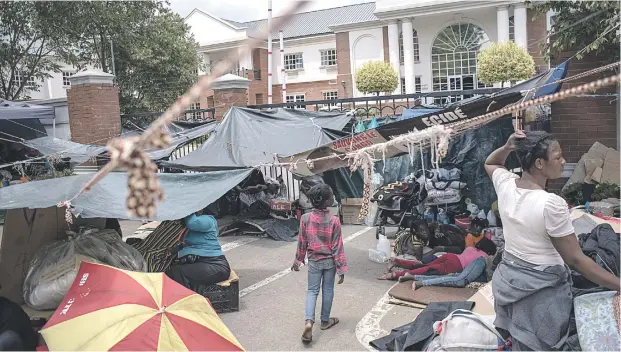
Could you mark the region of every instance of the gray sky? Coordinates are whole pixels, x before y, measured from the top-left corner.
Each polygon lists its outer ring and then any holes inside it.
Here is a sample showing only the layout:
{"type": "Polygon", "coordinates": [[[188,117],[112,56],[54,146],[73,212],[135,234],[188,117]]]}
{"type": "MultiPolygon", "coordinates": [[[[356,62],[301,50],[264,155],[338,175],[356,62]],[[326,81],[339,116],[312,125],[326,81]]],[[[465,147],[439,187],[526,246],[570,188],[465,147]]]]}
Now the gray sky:
{"type": "MultiPolygon", "coordinates": [[[[170,0],[171,9],[184,17],[188,15],[194,8],[199,8],[222,18],[242,22],[260,19],[267,18],[267,0],[174,0],[170,0]]],[[[308,6],[303,11],[309,11],[341,6],[372,1],[373,0],[315,0],[308,6]]],[[[274,16],[277,16],[285,10],[293,0],[273,0],[273,6],[274,16]]]]}

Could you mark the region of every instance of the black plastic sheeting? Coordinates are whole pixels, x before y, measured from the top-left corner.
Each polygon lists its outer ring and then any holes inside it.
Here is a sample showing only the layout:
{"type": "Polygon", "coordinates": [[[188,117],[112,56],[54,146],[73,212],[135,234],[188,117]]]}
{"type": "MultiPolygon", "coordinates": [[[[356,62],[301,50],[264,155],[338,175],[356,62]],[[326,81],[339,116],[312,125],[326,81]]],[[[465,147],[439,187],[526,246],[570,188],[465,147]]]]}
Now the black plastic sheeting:
{"type": "Polygon", "coordinates": [[[339,137],[330,130],[339,131],[349,122],[351,117],[344,113],[336,112],[315,112],[299,109],[287,109],[259,110],[237,107],[233,107],[228,111],[223,120],[215,130],[214,135],[197,150],[171,163],[162,163],[163,166],[172,168],[201,171],[247,167],[253,167],[263,163],[270,163],[276,160],[276,155],[291,155],[323,145],[339,137]]]}
{"type": "Polygon", "coordinates": [[[0,138],[19,143],[23,140],[29,140],[48,135],[45,129],[38,118],[14,120],[3,120],[0,116],[0,138]]]}
{"type": "MultiPolygon", "coordinates": [[[[512,119],[508,118],[502,118],[475,129],[469,130],[450,142],[447,155],[441,162],[446,163],[453,163],[462,168],[462,181],[467,183],[469,190],[465,195],[481,208],[489,209],[497,198],[491,181],[484,170],[484,163],[487,157],[496,149],[504,145],[513,131],[512,119]]],[[[421,153],[417,150],[412,163],[409,154],[387,159],[385,165],[381,161],[375,165],[375,172],[380,173],[384,179],[384,184],[402,180],[411,173],[422,169],[421,158],[421,153]]],[[[431,169],[428,150],[423,153],[425,164],[425,170],[431,169]]],[[[513,168],[520,165],[513,155],[508,160],[508,167],[513,168]]]]}
{"type": "MultiPolygon", "coordinates": [[[[158,205],[156,218],[150,219],[160,221],[181,219],[188,215],[204,208],[216,201],[228,191],[248,177],[253,169],[239,169],[235,170],[200,173],[158,174],[161,187],[164,193],[164,201],[158,205]]],[[[8,187],[0,188],[0,208],[4,209],[27,208],[36,209],[54,206],[71,198],[91,179],[92,175],[79,175],[40,181],[36,181],[19,184],[8,187]]],[[[136,219],[128,216],[126,211],[127,177],[126,173],[118,173],[114,172],[109,174],[96,184],[91,190],[84,193],[71,202],[75,214],[84,218],[103,218],[136,219]]]]}

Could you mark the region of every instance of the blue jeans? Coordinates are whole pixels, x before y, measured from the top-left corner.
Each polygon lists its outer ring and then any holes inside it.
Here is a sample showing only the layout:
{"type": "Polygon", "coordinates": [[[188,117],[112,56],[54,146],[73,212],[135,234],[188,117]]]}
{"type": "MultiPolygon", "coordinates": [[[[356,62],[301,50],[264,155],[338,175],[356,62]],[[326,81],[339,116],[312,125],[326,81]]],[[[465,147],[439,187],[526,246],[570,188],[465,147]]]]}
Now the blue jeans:
{"type": "Polygon", "coordinates": [[[325,265],[318,264],[309,261],[308,272],[308,289],[306,297],[305,314],[305,320],[315,321],[315,313],[316,301],[319,294],[320,285],[322,291],[321,322],[326,324],[329,320],[334,294],[334,289],[336,273],[336,266],[332,265],[332,268],[324,269],[325,265]]]}
{"type": "Polygon", "coordinates": [[[422,286],[432,286],[455,287],[464,287],[468,284],[480,280],[485,273],[486,263],[485,258],[479,257],[471,263],[460,273],[437,276],[425,275],[415,275],[414,280],[422,282],[422,286]]]}

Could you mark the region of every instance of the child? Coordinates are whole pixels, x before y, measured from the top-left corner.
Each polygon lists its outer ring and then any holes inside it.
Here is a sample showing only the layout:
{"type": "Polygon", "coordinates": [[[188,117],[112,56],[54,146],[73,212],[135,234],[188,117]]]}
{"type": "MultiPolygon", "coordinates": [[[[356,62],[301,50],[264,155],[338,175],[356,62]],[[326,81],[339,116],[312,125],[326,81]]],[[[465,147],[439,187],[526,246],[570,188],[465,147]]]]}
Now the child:
{"type": "Polygon", "coordinates": [[[305,317],[306,323],[302,337],[302,341],[308,343],[312,341],[312,329],[315,318],[315,307],[320,285],[322,290],[321,330],[326,330],[337,324],[339,320],[334,317],[330,317],[331,308],[333,299],[335,276],[339,275],[338,285],[343,283],[345,273],[348,269],[343,247],[343,241],[341,235],[341,225],[338,218],[330,214],[327,208],[334,203],[334,196],[331,188],[325,184],[321,184],[312,187],[308,193],[310,199],[315,209],[312,213],[304,214],[301,219],[296,258],[290,270],[297,271],[308,253],[308,289],[306,299],[305,317]]]}

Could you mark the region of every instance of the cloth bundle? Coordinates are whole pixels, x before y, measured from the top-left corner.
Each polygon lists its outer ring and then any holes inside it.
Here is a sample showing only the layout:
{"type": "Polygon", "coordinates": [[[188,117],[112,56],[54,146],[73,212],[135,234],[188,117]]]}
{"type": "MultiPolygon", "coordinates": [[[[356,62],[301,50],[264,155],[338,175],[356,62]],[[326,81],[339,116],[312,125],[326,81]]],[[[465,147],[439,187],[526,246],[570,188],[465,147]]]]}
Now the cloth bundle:
{"type": "Polygon", "coordinates": [[[81,261],[92,261],[132,271],[146,271],[146,262],[140,253],[131,246],[123,242],[115,230],[101,230],[83,227],[78,233],[68,232],[69,236],[66,240],[55,241],[38,251],[31,263],[23,287],[23,296],[27,305],[36,310],[47,310],[56,309],[72,284],[76,276],[81,261]]]}

